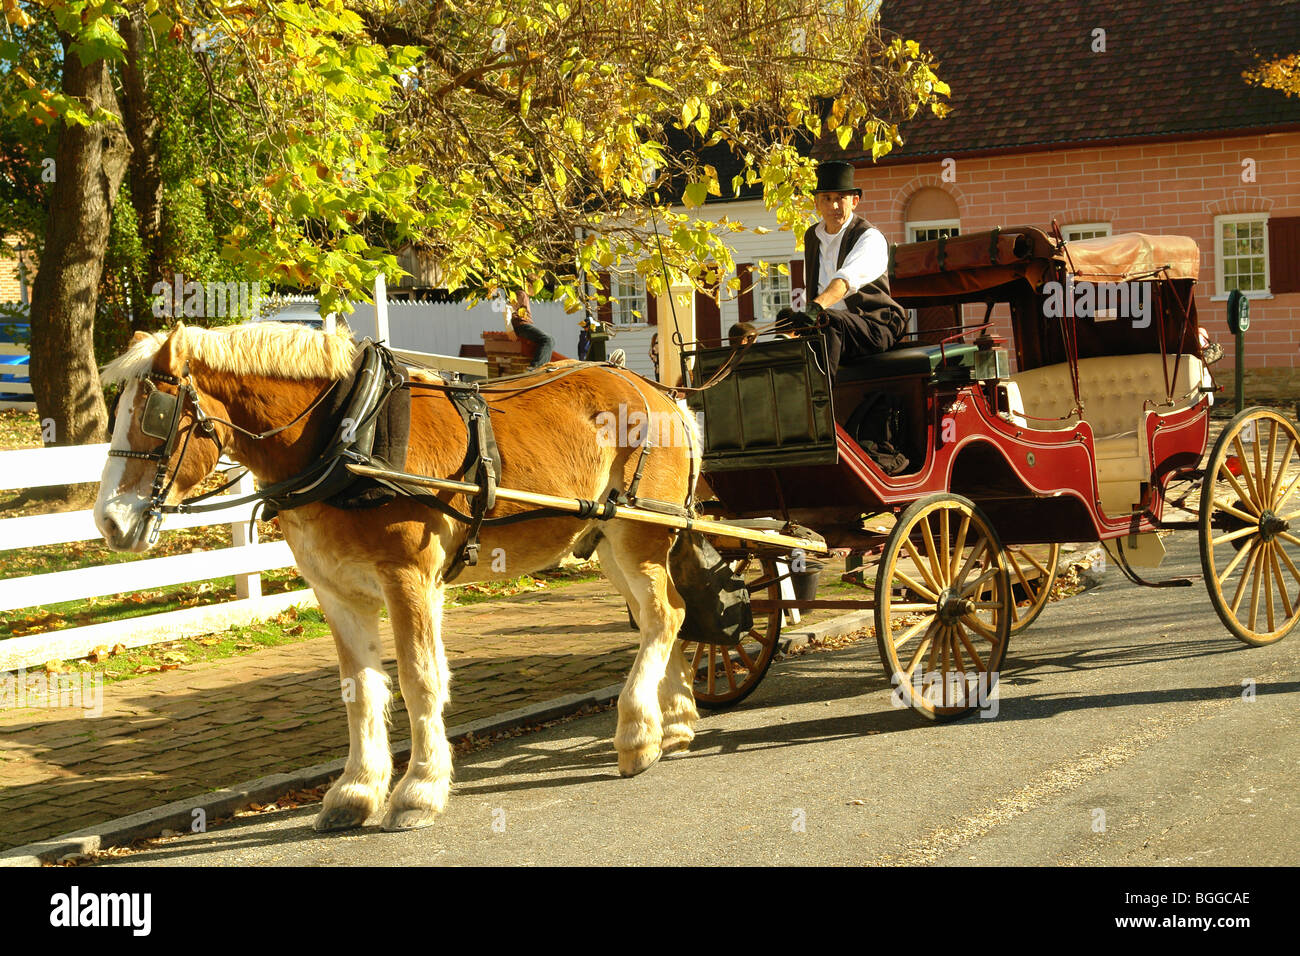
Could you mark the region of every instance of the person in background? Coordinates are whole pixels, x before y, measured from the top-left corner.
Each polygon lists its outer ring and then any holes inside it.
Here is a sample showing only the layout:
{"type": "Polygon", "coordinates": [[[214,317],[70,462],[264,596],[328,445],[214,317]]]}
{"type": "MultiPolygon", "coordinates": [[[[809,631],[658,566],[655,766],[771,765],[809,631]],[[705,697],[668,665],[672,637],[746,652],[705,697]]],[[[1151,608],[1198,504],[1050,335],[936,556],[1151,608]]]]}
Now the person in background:
{"type": "Polygon", "coordinates": [[[658,338],[657,332],[652,335],[651,343],[649,349],[649,356],[653,364],[655,380],[659,380],[659,361],[658,338]]]}
{"type": "Polygon", "coordinates": [[[530,301],[526,290],[520,290],[513,298],[509,320],[512,332],[516,337],[535,343],[537,347],[534,357],[528,368],[532,370],[540,367],[551,361],[553,350],[553,339],[534,324],[530,314],[530,301]]]}
{"type": "Polygon", "coordinates": [[[758,333],[754,324],[747,322],[737,322],[729,329],[728,336],[729,343],[732,348],[740,347],[756,340],[758,333]]]}
{"type": "Polygon", "coordinates": [[[809,227],[805,235],[805,274],[809,301],[805,311],[793,313],[792,322],[795,329],[809,330],[824,322],[829,366],[832,376],[839,365],[888,350],[906,330],[907,314],[890,295],[888,279],[888,243],[881,232],[855,212],[861,197],[861,190],[854,186],[852,164],[835,160],[819,164],[816,171],[815,206],[822,221],[809,227]]]}

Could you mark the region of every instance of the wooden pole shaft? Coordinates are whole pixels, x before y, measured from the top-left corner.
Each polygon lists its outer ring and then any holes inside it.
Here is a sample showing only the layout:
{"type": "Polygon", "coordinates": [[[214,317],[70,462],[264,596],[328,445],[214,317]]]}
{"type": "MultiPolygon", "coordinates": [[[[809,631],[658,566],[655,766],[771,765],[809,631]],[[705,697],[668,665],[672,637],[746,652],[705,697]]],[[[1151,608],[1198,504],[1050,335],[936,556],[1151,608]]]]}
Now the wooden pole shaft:
{"type": "MultiPolygon", "coordinates": [[[[826,553],[826,547],[817,541],[751,529],[705,519],[691,519],[625,506],[617,505],[613,517],[682,530],[688,526],[703,533],[726,536],[745,541],[775,545],[817,553],[826,553]]],[[[459,481],[393,472],[358,464],[347,464],[348,469],[358,475],[383,479],[398,484],[406,484],[432,488],[472,496],[480,492],[477,485],[459,481]]],[[[578,513],[583,506],[575,499],[516,490],[496,488],[496,499],[578,513]]]]}

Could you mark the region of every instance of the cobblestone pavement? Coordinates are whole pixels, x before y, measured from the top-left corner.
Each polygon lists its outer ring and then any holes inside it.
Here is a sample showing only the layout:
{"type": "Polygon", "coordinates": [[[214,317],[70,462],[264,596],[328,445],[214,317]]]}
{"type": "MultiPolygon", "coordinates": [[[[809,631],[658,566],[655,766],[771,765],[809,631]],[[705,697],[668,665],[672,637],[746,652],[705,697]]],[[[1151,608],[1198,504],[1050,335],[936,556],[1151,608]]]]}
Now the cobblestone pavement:
{"type": "MultiPolygon", "coordinates": [[[[346,756],[348,737],[333,640],[325,637],[104,686],[103,716],[89,719],[78,707],[0,712],[0,850],[54,836],[213,789],[346,756]]],[[[449,726],[617,682],[626,675],[636,649],[636,634],[629,628],[624,603],[603,579],[445,611],[444,638],[453,673],[449,726]]],[[[397,741],[410,735],[399,694],[392,713],[391,738],[397,741]]],[[[390,658],[385,663],[397,692],[396,662],[390,658]]],[[[393,649],[387,621],[382,625],[389,655],[393,649]]]]}

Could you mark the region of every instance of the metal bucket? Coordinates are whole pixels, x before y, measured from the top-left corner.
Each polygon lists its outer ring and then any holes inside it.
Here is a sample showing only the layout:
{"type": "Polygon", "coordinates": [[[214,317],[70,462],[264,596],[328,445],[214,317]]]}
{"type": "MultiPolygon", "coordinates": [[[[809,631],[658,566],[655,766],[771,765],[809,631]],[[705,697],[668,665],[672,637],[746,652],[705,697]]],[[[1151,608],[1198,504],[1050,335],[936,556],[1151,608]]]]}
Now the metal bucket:
{"type": "Polygon", "coordinates": [[[804,559],[804,571],[790,571],[790,579],[793,587],[795,600],[804,601],[816,600],[820,573],[825,567],[824,561],[804,559]]]}

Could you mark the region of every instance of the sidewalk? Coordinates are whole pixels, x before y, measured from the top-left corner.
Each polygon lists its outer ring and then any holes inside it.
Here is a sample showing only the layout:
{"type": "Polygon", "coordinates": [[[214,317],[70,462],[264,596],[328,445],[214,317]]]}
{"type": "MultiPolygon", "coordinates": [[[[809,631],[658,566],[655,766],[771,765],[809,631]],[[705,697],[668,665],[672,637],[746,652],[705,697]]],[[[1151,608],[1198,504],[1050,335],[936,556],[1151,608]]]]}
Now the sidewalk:
{"type": "MultiPolygon", "coordinates": [[[[346,757],[348,736],[333,639],[321,638],[104,686],[104,716],[92,719],[76,708],[0,712],[0,851],[269,774],[284,772],[346,757]]],[[[451,726],[623,681],[638,645],[622,600],[604,579],[446,610],[443,634],[453,678],[446,723],[451,726]]],[[[394,741],[409,737],[409,727],[398,689],[395,659],[385,662],[396,692],[389,733],[394,741]]],[[[393,653],[391,635],[384,620],[385,652],[393,653]]]]}

